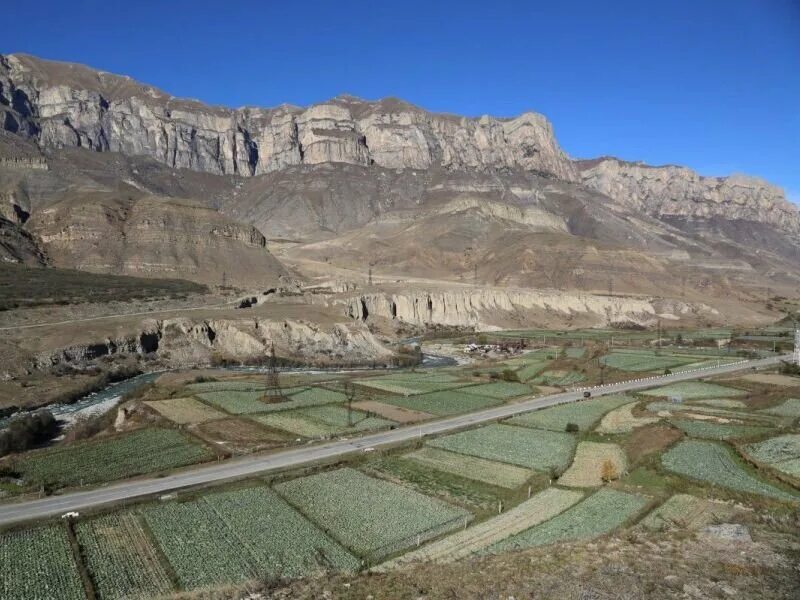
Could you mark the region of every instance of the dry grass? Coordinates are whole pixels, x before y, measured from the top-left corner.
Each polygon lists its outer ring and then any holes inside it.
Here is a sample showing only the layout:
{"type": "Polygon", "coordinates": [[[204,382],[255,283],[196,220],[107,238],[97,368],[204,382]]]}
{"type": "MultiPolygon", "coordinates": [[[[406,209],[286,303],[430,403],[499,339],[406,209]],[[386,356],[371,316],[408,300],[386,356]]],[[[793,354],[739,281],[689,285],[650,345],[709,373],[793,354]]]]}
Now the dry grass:
{"type": "Polygon", "coordinates": [[[193,398],[176,398],[171,399],[143,402],[148,406],[166,418],[178,424],[197,424],[226,417],[226,415],[213,409],[193,398]]]}
{"type": "Polygon", "coordinates": [[[627,468],[627,459],[622,449],[615,444],[590,442],[579,442],[572,466],[559,478],[558,483],[569,487],[594,487],[602,485],[606,481],[616,479],[624,474],[627,468]]]}
{"type": "Polygon", "coordinates": [[[353,403],[353,408],[370,413],[373,413],[381,417],[400,423],[412,423],[433,418],[434,415],[424,412],[396,406],[373,400],[366,400],[353,403]]]}
{"type": "Polygon", "coordinates": [[[633,432],[623,444],[623,446],[631,464],[636,464],[648,456],[663,450],[679,439],[683,437],[682,432],[670,426],[661,424],[656,424],[637,429],[633,432]]]}

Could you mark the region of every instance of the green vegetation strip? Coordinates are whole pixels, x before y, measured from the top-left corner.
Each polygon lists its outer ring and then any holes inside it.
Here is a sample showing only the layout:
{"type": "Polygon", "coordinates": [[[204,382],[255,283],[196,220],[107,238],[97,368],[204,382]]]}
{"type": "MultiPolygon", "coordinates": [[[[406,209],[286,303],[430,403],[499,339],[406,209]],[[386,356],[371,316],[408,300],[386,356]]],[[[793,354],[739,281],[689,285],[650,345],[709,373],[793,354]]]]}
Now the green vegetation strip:
{"type": "Polygon", "coordinates": [[[662,463],[665,468],[675,473],[737,491],[770,497],[782,500],[797,501],[799,497],[762,481],[749,473],[745,469],[733,455],[730,449],[714,442],[691,440],[684,440],[662,456],[662,463]]]}
{"type": "Polygon", "coordinates": [[[606,396],[600,398],[571,403],[535,411],[512,418],[507,422],[511,424],[559,431],[564,431],[568,423],[574,423],[583,431],[587,431],[608,412],[625,404],[636,402],[633,398],[625,396],[606,396]]]}
{"type": "Polygon", "coordinates": [[[643,497],[606,488],[600,490],[582,502],[537,526],[491,546],[488,551],[497,552],[563,542],[591,539],[605,534],[618,528],[641,511],[648,502],[643,497]]]}
{"type": "Polygon", "coordinates": [[[777,416],[795,418],[800,416],[800,399],[793,399],[788,399],[780,405],[770,408],[765,409],[759,412],[777,416]]]}
{"type": "Polygon", "coordinates": [[[543,471],[551,469],[564,470],[569,464],[576,441],[574,437],[565,433],[531,429],[500,424],[494,424],[450,435],[429,441],[427,446],[543,471]]]}
{"type": "Polygon", "coordinates": [[[286,411],[270,414],[253,416],[252,419],[269,426],[309,438],[336,435],[352,431],[367,431],[382,428],[388,428],[395,422],[375,417],[369,417],[363,412],[356,410],[351,410],[348,414],[348,410],[345,406],[335,405],[327,405],[292,411],[286,411]]]}
{"type": "Polygon", "coordinates": [[[142,525],[140,516],[133,513],[118,513],[81,522],[76,525],[76,535],[98,596],[102,599],[118,599],[151,598],[169,593],[173,586],[156,550],[142,525]]]}
{"type": "Polygon", "coordinates": [[[462,526],[472,515],[468,512],[396,484],[372,478],[352,469],[344,468],[282,483],[275,488],[307,516],[324,528],[343,544],[369,560],[377,560],[462,526]]]}
{"type": "Polygon", "coordinates": [[[249,579],[302,576],[323,568],[338,570],[356,570],[359,562],[350,554],[268,488],[258,487],[208,495],[191,502],[172,502],[146,507],[141,511],[159,545],[171,564],[182,586],[187,589],[230,583],[240,583],[249,579]]]}
{"type": "Polygon", "coordinates": [[[298,391],[294,389],[291,395],[287,394],[281,402],[269,402],[263,401],[263,392],[238,392],[234,391],[212,392],[197,394],[200,398],[217,406],[233,414],[249,414],[268,413],[331,404],[342,403],[346,401],[346,396],[342,393],[324,388],[313,387],[298,391]]]}
{"type": "Polygon", "coordinates": [[[486,396],[465,393],[466,389],[449,390],[411,396],[394,396],[380,399],[383,401],[401,407],[441,416],[471,412],[501,404],[502,400],[486,396]]]}
{"type": "Polygon", "coordinates": [[[533,394],[533,389],[529,386],[524,384],[512,382],[495,382],[467,387],[462,390],[465,394],[484,396],[499,399],[507,399],[519,396],[533,394]]]}
{"type": "Polygon", "coordinates": [[[425,466],[462,477],[475,480],[505,488],[512,489],[519,487],[531,477],[531,471],[520,467],[429,447],[426,447],[406,455],[402,458],[414,461],[425,466]]]}
{"type": "Polygon", "coordinates": [[[613,352],[610,354],[606,355],[601,358],[601,363],[609,367],[625,371],[634,372],[646,372],[659,370],[670,369],[696,362],[696,359],[688,357],[665,356],[652,354],[623,352],[613,352]]]}
{"type": "Polygon", "coordinates": [[[648,390],[640,393],[647,396],[680,397],[685,400],[697,399],[720,398],[733,397],[746,395],[747,391],[705,382],[687,381],[689,382],[680,382],[657,388],[652,390],[648,390]]]}
{"type": "Polygon", "coordinates": [[[6,599],[65,600],[81,600],[85,598],[83,586],[74,560],[67,533],[63,526],[52,525],[38,528],[11,532],[0,535],[0,598],[6,599]]]}
{"type": "Polygon", "coordinates": [[[94,440],[30,453],[15,461],[14,468],[20,472],[27,483],[46,486],[61,486],[99,483],[146,473],[154,473],[210,459],[214,456],[210,450],[194,442],[186,435],[174,429],[148,428],[138,430],[111,438],[94,440]]]}
{"type": "Polygon", "coordinates": [[[770,428],[754,426],[717,423],[705,421],[687,420],[676,419],[671,422],[691,437],[724,440],[738,438],[750,437],[762,434],[770,430],[770,428]]]}

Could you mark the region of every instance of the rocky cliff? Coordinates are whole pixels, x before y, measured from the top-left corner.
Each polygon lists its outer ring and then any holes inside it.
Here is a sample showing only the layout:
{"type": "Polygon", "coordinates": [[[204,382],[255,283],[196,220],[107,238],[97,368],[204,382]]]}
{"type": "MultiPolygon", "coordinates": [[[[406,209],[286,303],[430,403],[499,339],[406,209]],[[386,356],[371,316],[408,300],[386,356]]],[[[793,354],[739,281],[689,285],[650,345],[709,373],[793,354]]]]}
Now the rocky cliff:
{"type": "Polygon", "coordinates": [[[253,227],[233,222],[218,212],[187,201],[171,200],[149,196],[133,197],[120,197],[106,193],[84,193],[78,197],[60,202],[36,212],[26,225],[37,236],[57,267],[81,269],[94,272],[164,278],[180,278],[213,285],[225,284],[246,287],[273,285],[287,273],[283,266],[267,251],[265,237],[253,227]]]}
{"type": "Polygon", "coordinates": [[[703,177],[689,168],[671,165],[657,167],[610,158],[576,162],[583,184],[612,198],[624,206],[659,218],[668,217],[710,218],[720,216],[726,219],[752,221],[766,223],[789,232],[800,232],[800,213],[796,206],[787,201],[782,190],[758,178],[739,175],[727,177],[703,177]]]}
{"type": "Polygon", "coordinates": [[[577,180],[575,167],[557,145],[550,123],[540,114],[527,113],[512,119],[497,119],[486,116],[476,119],[430,113],[392,98],[373,103],[346,96],[304,109],[286,105],[271,109],[245,108],[233,110],[172,97],[161,91],[126,78],[71,64],[46,61],[23,55],[0,55],[0,121],[3,129],[36,139],[43,148],[79,147],[137,155],[148,155],[169,166],[220,174],[255,175],[277,170],[291,165],[336,162],[387,167],[423,169],[435,166],[456,169],[525,169],[565,180],[577,180]]]}

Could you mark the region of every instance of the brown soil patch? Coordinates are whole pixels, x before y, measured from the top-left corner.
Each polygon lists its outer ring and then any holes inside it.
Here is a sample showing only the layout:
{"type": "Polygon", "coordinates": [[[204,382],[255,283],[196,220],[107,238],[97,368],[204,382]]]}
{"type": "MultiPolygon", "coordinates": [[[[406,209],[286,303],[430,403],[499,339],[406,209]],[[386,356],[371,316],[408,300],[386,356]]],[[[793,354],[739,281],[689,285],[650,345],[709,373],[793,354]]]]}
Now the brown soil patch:
{"type": "Polygon", "coordinates": [[[193,427],[191,431],[197,436],[222,449],[239,454],[247,453],[284,446],[291,440],[285,433],[276,431],[244,418],[233,418],[206,422],[193,427]]]}
{"type": "Polygon", "coordinates": [[[433,418],[435,416],[421,411],[417,411],[380,402],[371,400],[354,402],[352,407],[360,410],[373,413],[381,417],[401,423],[410,423],[433,418]]]}
{"type": "Polygon", "coordinates": [[[661,451],[679,439],[683,436],[682,432],[674,428],[661,424],[655,424],[635,430],[628,438],[623,445],[631,464],[634,465],[648,455],[661,451]]]}
{"type": "Polygon", "coordinates": [[[783,387],[800,387],[800,377],[794,377],[786,375],[776,374],[751,374],[740,378],[741,380],[758,383],[783,387]]]}

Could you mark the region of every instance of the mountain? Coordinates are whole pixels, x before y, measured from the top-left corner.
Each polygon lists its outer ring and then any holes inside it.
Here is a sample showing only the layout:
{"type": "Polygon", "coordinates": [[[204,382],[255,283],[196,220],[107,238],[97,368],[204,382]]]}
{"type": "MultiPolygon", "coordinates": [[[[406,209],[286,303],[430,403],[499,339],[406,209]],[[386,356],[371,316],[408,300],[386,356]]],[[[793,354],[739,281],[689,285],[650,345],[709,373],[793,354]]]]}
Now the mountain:
{"type": "Polygon", "coordinates": [[[431,113],[398,99],[367,101],[345,95],[307,108],[292,106],[230,109],[177,98],[145,84],[78,65],[47,61],[24,55],[0,55],[0,121],[5,131],[0,141],[0,214],[34,236],[56,264],[105,272],[172,277],[185,269],[187,276],[209,284],[238,271],[237,284],[288,275],[283,265],[311,280],[350,279],[363,282],[371,268],[385,287],[399,280],[418,288],[479,284],[499,288],[535,288],[672,297],[696,301],[718,298],[747,305],[763,305],[764,289],[790,294],[800,285],[800,212],[777,187],[751,176],[704,177],[683,166],[650,166],[607,157],[573,161],[560,147],[545,116],[529,112],[514,118],[473,118],[431,113]]]}

